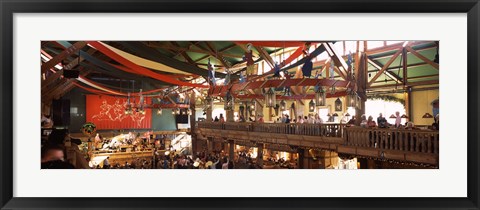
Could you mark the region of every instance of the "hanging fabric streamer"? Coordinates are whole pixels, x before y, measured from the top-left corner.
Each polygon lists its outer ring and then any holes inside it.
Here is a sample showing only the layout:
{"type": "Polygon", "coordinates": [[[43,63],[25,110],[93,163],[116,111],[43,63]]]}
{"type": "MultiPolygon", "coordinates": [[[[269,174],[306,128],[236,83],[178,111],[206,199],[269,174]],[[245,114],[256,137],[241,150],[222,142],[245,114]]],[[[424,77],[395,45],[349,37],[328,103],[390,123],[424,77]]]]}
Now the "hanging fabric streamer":
{"type": "Polygon", "coordinates": [[[351,51],[350,51],[347,57],[347,62],[346,62],[349,67],[353,62],[352,54],[351,51]]]}

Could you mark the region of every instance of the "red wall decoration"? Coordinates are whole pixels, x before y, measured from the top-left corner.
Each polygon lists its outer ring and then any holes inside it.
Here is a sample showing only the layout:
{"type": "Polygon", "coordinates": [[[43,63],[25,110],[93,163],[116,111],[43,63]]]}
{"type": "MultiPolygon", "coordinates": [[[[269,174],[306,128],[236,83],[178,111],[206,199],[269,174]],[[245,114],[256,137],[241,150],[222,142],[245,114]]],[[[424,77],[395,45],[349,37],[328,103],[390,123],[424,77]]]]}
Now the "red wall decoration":
{"type": "MultiPolygon", "coordinates": [[[[117,97],[102,95],[86,95],[86,122],[92,122],[96,125],[98,130],[119,129],[150,129],[152,121],[151,113],[151,109],[145,109],[145,115],[135,111],[130,115],[126,115],[125,111],[127,99],[126,97],[117,97]]],[[[130,100],[133,106],[133,102],[139,103],[139,97],[131,97],[130,100]]],[[[150,103],[150,99],[145,98],[145,102],[148,104],[150,103]]]]}

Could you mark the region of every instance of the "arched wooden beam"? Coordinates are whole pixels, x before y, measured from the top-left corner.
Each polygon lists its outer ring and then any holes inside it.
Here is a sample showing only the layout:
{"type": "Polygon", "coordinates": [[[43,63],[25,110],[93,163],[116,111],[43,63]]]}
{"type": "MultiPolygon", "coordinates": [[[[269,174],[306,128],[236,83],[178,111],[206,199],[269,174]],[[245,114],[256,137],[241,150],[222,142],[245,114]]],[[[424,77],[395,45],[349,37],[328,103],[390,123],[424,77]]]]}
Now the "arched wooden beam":
{"type": "Polygon", "coordinates": [[[276,79],[261,81],[255,81],[247,83],[238,83],[231,85],[223,86],[225,85],[218,85],[214,87],[210,87],[209,92],[212,95],[217,95],[226,93],[230,89],[234,93],[244,90],[252,89],[267,88],[275,88],[297,86],[316,86],[316,85],[329,87],[333,86],[338,87],[348,87],[349,82],[341,80],[320,79],[302,78],[298,78],[296,79],[276,79]]]}

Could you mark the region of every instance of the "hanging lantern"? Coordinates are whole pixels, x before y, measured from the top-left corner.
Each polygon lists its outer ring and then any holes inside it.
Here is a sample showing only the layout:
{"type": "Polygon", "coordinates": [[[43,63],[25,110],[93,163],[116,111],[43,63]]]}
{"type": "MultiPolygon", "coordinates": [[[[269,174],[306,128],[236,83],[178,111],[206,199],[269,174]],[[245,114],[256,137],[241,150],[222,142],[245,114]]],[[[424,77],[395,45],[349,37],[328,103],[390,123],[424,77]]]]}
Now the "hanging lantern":
{"type": "Polygon", "coordinates": [[[347,107],[356,107],[357,105],[357,101],[358,97],[357,95],[354,91],[348,90],[346,91],[348,92],[346,97],[347,99],[347,107]]]}
{"type": "Polygon", "coordinates": [[[326,95],[324,90],[321,86],[316,92],[315,90],[315,102],[316,106],[325,106],[326,100],[326,95]]]}
{"type": "Polygon", "coordinates": [[[252,100],[250,106],[249,105],[250,110],[253,110],[251,111],[255,110],[255,105],[256,101],[254,100],[252,100]]]}
{"type": "Polygon", "coordinates": [[[315,110],[315,103],[312,99],[309,103],[309,112],[314,112],[315,110]]]}
{"type": "Polygon", "coordinates": [[[192,115],[192,112],[190,108],[188,108],[187,111],[187,115],[192,115]]]}
{"type": "Polygon", "coordinates": [[[174,108],[172,108],[172,115],[175,115],[176,113],[174,108]]]}
{"type": "Polygon", "coordinates": [[[396,116],[393,114],[388,118],[392,119],[396,119],[396,116]]]}
{"type": "Polygon", "coordinates": [[[280,103],[280,108],[282,111],[286,111],[287,110],[286,105],[285,99],[284,101],[283,99],[280,103]]]}
{"type": "Polygon", "coordinates": [[[162,109],[160,107],[157,111],[157,115],[162,115],[162,109]]]}
{"type": "Polygon", "coordinates": [[[224,104],[224,110],[233,110],[234,108],[234,99],[228,91],[225,97],[224,104]]]}
{"type": "Polygon", "coordinates": [[[270,88],[268,92],[266,93],[265,98],[265,102],[267,107],[274,107],[276,104],[276,99],[275,90],[274,92],[273,88],[270,88]]]}

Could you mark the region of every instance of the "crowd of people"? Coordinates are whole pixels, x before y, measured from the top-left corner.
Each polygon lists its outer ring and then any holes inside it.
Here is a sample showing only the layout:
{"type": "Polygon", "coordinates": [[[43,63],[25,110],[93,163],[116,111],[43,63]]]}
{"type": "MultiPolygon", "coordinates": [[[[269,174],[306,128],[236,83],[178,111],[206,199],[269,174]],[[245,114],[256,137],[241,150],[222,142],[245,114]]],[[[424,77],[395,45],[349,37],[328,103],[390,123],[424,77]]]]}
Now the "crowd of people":
{"type": "MultiPolygon", "coordinates": [[[[398,111],[395,114],[395,123],[391,124],[386,119],[381,112],[375,122],[374,118],[370,115],[367,119],[366,115],[361,115],[360,126],[364,128],[396,128],[413,129],[417,129],[412,121],[407,121],[403,124],[401,123],[402,117],[398,111]]],[[[282,116],[277,118],[273,123],[283,123],[306,124],[323,124],[324,122],[318,113],[314,114],[310,114],[303,116],[299,116],[295,119],[291,119],[288,114],[282,114],[282,116]]],[[[238,120],[235,122],[250,122],[263,123],[265,122],[263,116],[259,114],[256,118],[252,115],[247,121],[243,116],[239,116],[238,120]]],[[[345,124],[348,126],[355,126],[357,121],[356,117],[352,116],[348,121],[346,119],[349,115],[344,115],[340,121],[340,124],[345,124]]],[[[434,123],[430,126],[432,130],[439,130],[439,115],[437,114],[434,119],[434,123]]],[[[216,117],[212,120],[215,122],[225,122],[224,114],[220,114],[220,118],[216,117]]],[[[328,121],[333,122],[330,118],[334,117],[330,117],[328,121]]]]}

